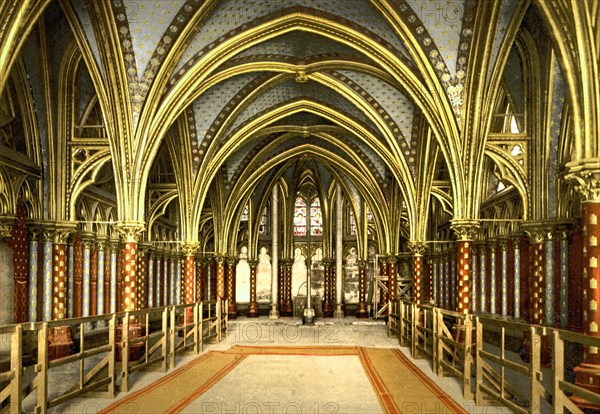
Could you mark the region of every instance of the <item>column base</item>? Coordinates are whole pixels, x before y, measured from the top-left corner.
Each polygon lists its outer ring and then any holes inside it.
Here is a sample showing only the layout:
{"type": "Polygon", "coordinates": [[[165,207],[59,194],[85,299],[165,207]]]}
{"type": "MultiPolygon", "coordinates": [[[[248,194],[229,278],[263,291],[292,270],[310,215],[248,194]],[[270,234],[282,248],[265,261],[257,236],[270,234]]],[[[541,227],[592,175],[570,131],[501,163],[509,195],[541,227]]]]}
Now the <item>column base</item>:
{"type": "MultiPolygon", "coordinates": [[[[140,359],[144,354],[144,344],[140,342],[129,345],[129,362],[136,361],[140,359]]],[[[116,329],[116,339],[117,357],[117,361],[122,361],[122,337],[123,325],[119,325],[116,329]]],[[[144,330],[143,326],[138,323],[129,325],[129,338],[133,338],[138,337],[144,335],[143,330],[144,330]]]]}
{"type": "Polygon", "coordinates": [[[292,300],[287,300],[282,303],[280,311],[280,316],[286,317],[290,317],[293,316],[293,305],[291,301],[292,300]]]}
{"type": "Polygon", "coordinates": [[[66,357],[71,354],[71,349],[74,343],[71,336],[71,332],[69,326],[64,326],[62,327],[57,327],[49,329],[48,348],[48,358],[50,361],[66,357]]]}
{"type": "Polygon", "coordinates": [[[279,313],[277,304],[273,304],[272,303],[271,308],[269,315],[269,318],[272,319],[278,319],[279,317],[279,313]]]}
{"type": "Polygon", "coordinates": [[[361,319],[366,318],[368,318],[369,314],[367,308],[367,306],[365,302],[359,302],[358,304],[358,308],[356,313],[356,317],[361,319]]]}
{"type": "Polygon", "coordinates": [[[235,303],[230,301],[228,307],[228,319],[236,319],[237,317],[237,307],[235,303]]]}
{"type": "Polygon", "coordinates": [[[336,310],[334,311],[333,316],[335,318],[340,318],[338,319],[344,318],[344,312],[341,304],[340,304],[336,306],[336,310]]]}
{"type": "MultiPolygon", "coordinates": [[[[542,367],[547,368],[551,367],[552,361],[552,349],[550,344],[550,340],[548,336],[541,336],[540,353],[540,363],[542,367]]],[[[524,341],[520,351],[520,356],[523,361],[528,363],[530,362],[531,348],[531,338],[528,332],[527,334],[526,332],[524,341]]]]}
{"type": "MultiPolygon", "coordinates": [[[[583,362],[580,365],[574,368],[576,376],[575,384],[592,392],[596,393],[600,393],[600,365],[590,364],[583,362]]],[[[600,413],[600,406],[594,404],[584,399],[574,396],[569,399],[586,414],[593,413],[600,413]]]]}
{"type": "Polygon", "coordinates": [[[324,301],[322,307],[323,305],[323,317],[333,317],[334,311],[334,307],[332,303],[328,301],[324,301]]]}
{"type": "Polygon", "coordinates": [[[257,302],[250,302],[248,305],[247,315],[245,315],[249,318],[258,318],[259,314],[258,313],[258,306],[257,302]]]}
{"type": "Polygon", "coordinates": [[[303,314],[303,325],[311,326],[314,325],[314,321],[315,313],[314,309],[310,308],[305,308],[303,314]]]}

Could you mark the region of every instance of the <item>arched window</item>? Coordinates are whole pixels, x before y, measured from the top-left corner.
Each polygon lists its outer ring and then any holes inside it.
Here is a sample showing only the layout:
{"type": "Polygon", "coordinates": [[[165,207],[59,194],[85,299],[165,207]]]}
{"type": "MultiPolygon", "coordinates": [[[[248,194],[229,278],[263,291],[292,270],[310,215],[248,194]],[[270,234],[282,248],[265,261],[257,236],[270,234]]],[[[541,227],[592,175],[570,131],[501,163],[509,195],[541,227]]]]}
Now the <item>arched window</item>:
{"type": "Polygon", "coordinates": [[[294,236],[307,236],[307,207],[306,200],[301,196],[297,196],[296,199],[295,204],[293,221],[294,227],[294,236]]]}

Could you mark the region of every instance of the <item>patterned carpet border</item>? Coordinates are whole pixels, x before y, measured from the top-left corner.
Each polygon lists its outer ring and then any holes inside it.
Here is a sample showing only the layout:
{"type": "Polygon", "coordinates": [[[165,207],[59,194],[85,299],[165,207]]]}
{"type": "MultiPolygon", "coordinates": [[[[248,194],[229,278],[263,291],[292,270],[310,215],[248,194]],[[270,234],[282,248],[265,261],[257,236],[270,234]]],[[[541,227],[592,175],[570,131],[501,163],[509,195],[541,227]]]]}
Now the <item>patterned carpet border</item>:
{"type": "Polygon", "coordinates": [[[360,361],[385,413],[415,412],[415,408],[437,407],[436,411],[458,413],[468,412],[415,366],[398,348],[374,348],[334,346],[291,346],[287,347],[271,346],[235,346],[225,351],[209,351],[183,366],[174,370],[148,386],[130,394],[105,408],[101,413],[122,413],[131,411],[149,413],[179,413],[193,401],[206,392],[228,374],[246,358],[251,355],[339,356],[357,356],[360,361]]]}

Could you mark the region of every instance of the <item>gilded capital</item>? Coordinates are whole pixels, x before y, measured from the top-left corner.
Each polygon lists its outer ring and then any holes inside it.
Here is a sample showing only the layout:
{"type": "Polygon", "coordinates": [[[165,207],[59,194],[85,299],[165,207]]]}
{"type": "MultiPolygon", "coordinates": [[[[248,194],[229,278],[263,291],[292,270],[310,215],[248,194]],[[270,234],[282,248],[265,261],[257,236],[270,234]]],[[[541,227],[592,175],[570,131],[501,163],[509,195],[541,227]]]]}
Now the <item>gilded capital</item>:
{"type": "Polygon", "coordinates": [[[14,216],[4,216],[0,217],[0,240],[4,240],[8,239],[11,235],[13,227],[15,223],[16,219],[14,216]]]}
{"type": "Polygon", "coordinates": [[[543,243],[548,235],[548,228],[542,223],[536,222],[531,223],[524,223],[523,226],[524,231],[527,233],[532,243],[536,244],[543,243]]]}
{"type": "Polygon", "coordinates": [[[472,219],[457,219],[451,221],[451,228],[454,232],[456,236],[459,241],[473,241],[479,229],[480,225],[478,220],[472,219]]]}
{"type": "Polygon", "coordinates": [[[200,248],[200,243],[197,241],[186,241],[181,244],[181,251],[183,252],[184,256],[193,256],[197,253],[200,248]]]}
{"type": "Polygon", "coordinates": [[[411,251],[414,256],[423,256],[428,246],[426,242],[422,241],[409,241],[407,245],[408,249],[411,251]]]}
{"type": "Polygon", "coordinates": [[[145,230],[145,223],[141,222],[120,222],[116,224],[115,229],[121,236],[124,242],[137,243],[141,235],[145,230]]]}
{"type": "Polygon", "coordinates": [[[583,201],[593,201],[600,202],[600,160],[596,159],[592,159],[590,160],[584,160],[574,163],[567,164],[568,172],[565,177],[566,179],[570,179],[576,182],[575,189],[583,195],[583,201]]]}
{"type": "Polygon", "coordinates": [[[64,222],[62,223],[57,223],[55,228],[54,237],[54,242],[57,244],[65,244],[67,241],[70,234],[75,233],[77,228],[76,223],[68,222],[64,222]]]}

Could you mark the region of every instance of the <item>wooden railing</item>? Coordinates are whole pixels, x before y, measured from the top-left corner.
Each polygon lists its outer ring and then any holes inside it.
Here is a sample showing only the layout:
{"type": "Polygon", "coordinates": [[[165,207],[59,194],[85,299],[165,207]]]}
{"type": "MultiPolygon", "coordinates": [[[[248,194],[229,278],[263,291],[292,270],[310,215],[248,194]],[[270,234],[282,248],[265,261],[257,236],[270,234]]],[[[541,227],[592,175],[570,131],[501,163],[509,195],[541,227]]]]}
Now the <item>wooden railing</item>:
{"type": "Polygon", "coordinates": [[[144,368],[165,371],[176,364],[175,354],[186,352],[197,354],[203,351],[203,345],[208,339],[222,340],[228,331],[227,301],[217,301],[147,309],[136,311],[65,320],[0,326],[0,339],[5,340],[9,337],[10,355],[10,366],[3,366],[0,376],[0,408],[1,412],[22,413],[23,400],[31,394],[35,396],[35,413],[46,413],[48,409],[83,395],[99,397],[114,398],[117,393],[129,391],[131,384],[130,373],[144,368]],[[69,331],[73,340],[71,354],[50,361],[49,340],[56,329],[69,331]],[[78,364],[79,375],[73,383],[49,389],[52,376],[60,374],[67,364],[78,364]]]}
{"type": "Polygon", "coordinates": [[[414,358],[431,358],[433,371],[439,376],[452,375],[461,378],[464,399],[474,400],[477,405],[485,404],[485,399],[496,401],[519,413],[563,412],[580,413],[584,412],[572,400],[579,397],[588,407],[600,407],[600,395],[575,384],[573,367],[581,362],[581,358],[573,362],[573,348],[597,351],[600,347],[600,338],[558,329],[527,324],[523,322],[484,315],[465,315],[442,309],[418,305],[404,300],[389,304],[390,314],[389,320],[393,327],[388,327],[390,335],[397,335],[401,347],[409,347],[414,358]],[[508,338],[521,341],[524,345],[524,356],[507,349],[508,338]],[[494,340],[486,340],[492,336],[494,340]]]}

